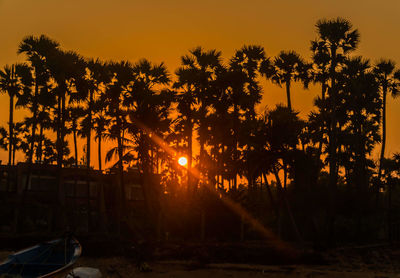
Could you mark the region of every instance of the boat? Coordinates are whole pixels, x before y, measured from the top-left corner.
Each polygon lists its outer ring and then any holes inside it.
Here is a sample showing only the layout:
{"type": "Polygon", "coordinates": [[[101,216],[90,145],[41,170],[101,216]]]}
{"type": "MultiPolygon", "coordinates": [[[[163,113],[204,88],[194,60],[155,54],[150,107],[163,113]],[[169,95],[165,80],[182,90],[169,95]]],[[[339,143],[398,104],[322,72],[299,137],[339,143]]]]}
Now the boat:
{"type": "Polygon", "coordinates": [[[73,236],[67,236],[65,237],[42,243],[20,251],[9,256],[7,260],[0,264],[0,277],[40,278],[49,277],[56,277],[71,268],[81,254],[82,248],[79,242],[73,236]]]}

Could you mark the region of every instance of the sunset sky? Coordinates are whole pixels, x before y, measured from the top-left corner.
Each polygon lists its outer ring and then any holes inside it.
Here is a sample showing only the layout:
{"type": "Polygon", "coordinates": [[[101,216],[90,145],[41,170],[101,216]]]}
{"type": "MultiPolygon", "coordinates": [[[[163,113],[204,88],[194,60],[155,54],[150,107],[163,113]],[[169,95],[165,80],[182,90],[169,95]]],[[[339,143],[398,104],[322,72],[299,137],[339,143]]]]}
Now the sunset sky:
{"type": "MultiPolygon", "coordinates": [[[[400,0],[382,1],[365,0],[361,1],[325,0],[280,1],[262,0],[204,0],[200,1],[180,0],[137,1],[133,0],[88,0],[84,1],[70,0],[0,0],[0,66],[23,60],[24,56],[17,56],[16,51],[19,43],[24,36],[45,34],[60,43],[63,49],[74,50],[86,57],[98,57],[105,60],[116,60],[125,59],[134,62],[143,57],[157,63],[164,62],[172,74],[179,65],[181,56],[193,47],[200,46],[206,49],[214,48],[221,51],[226,60],[239,48],[246,44],[258,44],[265,48],[267,56],[274,56],[282,50],[296,50],[306,59],[310,59],[310,41],[316,37],[315,24],[318,19],[340,17],[350,20],[361,33],[361,40],[357,54],[362,55],[374,62],[381,58],[391,58],[400,65],[400,0]]],[[[390,96],[388,103],[387,155],[394,152],[400,152],[400,132],[398,126],[400,115],[400,99],[394,101],[390,96]]],[[[318,88],[314,87],[304,92],[300,86],[295,86],[292,95],[292,105],[304,118],[312,107],[312,101],[318,92],[318,88]]],[[[265,81],[263,101],[261,107],[267,105],[271,107],[280,102],[285,102],[285,90],[265,81]]],[[[0,95],[0,125],[6,126],[8,118],[8,96],[0,95]]],[[[7,155],[5,151],[0,151],[0,160],[7,164],[7,155]]],[[[97,155],[94,150],[92,160],[97,168],[97,155]]],[[[23,118],[22,113],[17,111],[16,120],[23,118]]]]}

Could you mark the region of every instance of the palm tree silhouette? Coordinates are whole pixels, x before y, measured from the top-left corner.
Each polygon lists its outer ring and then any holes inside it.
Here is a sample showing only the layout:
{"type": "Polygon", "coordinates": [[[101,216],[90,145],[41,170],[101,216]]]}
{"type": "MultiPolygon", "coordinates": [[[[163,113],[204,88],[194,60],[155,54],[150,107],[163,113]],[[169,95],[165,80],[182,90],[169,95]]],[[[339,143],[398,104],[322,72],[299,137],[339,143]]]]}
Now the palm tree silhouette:
{"type": "MultiPolygon", "coordinates": [[[[247,144],[246,139],[242,141],[242,138],[247,138],[242,136],[243,131],[246,132],[246,128],[243,129],[238,127],[244,127],[256,119],[256,114],[255,109],[256,105],[260,103],[262,96],[262,91],[258,80],[261,66],[266,60],[265,52],[263,47],[255,45],[251,45],[249,46],[244,46],[236,52],[230,60],[228,70],[228,87],[226,91],[229,95],[232,106],[233,127],[232,132],[233,138],[232,145],[227,147],[232,151],[234,164],[238,166],[239,154],[239,147],[242,146],[246,149],[247,144]]],[[[235,189],[237,188],[237,176],[239,172],[239,167],[235,169],[233,184],[235,189]]]]}
{"type": "MultiPolygon", "coordinates": [[[[106,65],[108,73],[109,73],[111,82],[107,84],[102,100],[107,110],[107,116],[111,119],[110,133],[110,137],[117,140],[117,149],[118,159],[117,163],[118,169],[118,188],[117,188],[119,199],[119,207],[117,209],[120,218],[121,216],[126,207],[126,198],[124,182],[124,170],[123,168],[125,143],[124,142],[124,134],[127,128],[126,121],[127,111],[123,104],[124,97],[130,89],[133,81],[133,68],[131,63],[126,61],[122,61],[111,63],[106,65]]],[[[118,233],[120,232],[120,222],[117,227],[118,233]]]]}
{"type": "Polygon", "coordinates": [[[262,175],[266,178],[270,173],[275,177],[278,196],[274,198],[270,188],[267,184],[268,193],[278,219],[278,234],[280,234],[281,211],[282,207],[286,208],[291,223],[295,234],[299,241],[303,241],[294,218],[287,194],[287,183],[288,171],[293,175],[295,160],[299,151],[291,147],[297,144],[300,138],[300,135],[304,126],[304,122],[298,118],[298,113],[291,111],[289,108],[282,105],[277,105],[274,109],[265,111],[257,120],[251,128],[252,131],[247,133],[249,147],[244,151],[243,162],[249,176],[254,175],[262,175]],[[279,172],[283,170],[283,182],[279,172]],[[279,202],[274,202],[276,198],[279,202]]]}
{"type": "Polygon", "coordinates": [[[311,65],[310,65],[303,61],[299,54],[294,51],[281,51],[275,58],[272,63],[267,59],[263,62],[260,69],[261,73],[272,80],[272,82],[280,86],[285,83],[287,98],[287,107],[292,110],[290,89],[291,89],[291,82],[302,81],[306,89],[310,80],[310,73],[311,65]]]}
{"type": "Polygon", "coordinates": [[[6,128],[5,128],[1,126],[0,129],[0,149],[7,150],[8,143],[7,141],[9,137],[7,132],[6,128]]]}
{"type": "Polygon", "coordinates": [[[8,131],[9,139],[8,141],[9,145],[9,160],[8,164],[12,165],[13,142],[14,136],[13,132],[14,128],[14,109],[15,107],[14,98],[19,96],[22,91],[28,91],[31,84],[30,70],[27,65],[23,64],[16,64],[11,66],[6,65],[0,72],[0,91],[8,94],[9,98],[9,133],[8,131]]]}
{"type": "Polygon", "coordinates": [[[209,113],[209,108],[215,100],[215,83],[218,76],[222,69],[221,60],[221,52],[219,52],[214,49],[206,51],[199,47],[197,47],[189,51],[189,54],[182,57],[182,65],[180,69],[180,73],[182,77],[183,71],[187,76],[187,81],[191,83],[193,87],[193,96],[194,122],[197,126],[198,136],[200,148],[199,157],[199,164],[198,166],[203,176],[205,173],[204,160],[208,155],[205,149],[206,138],[208,134],[208,130],[209,126],[207,116],[209,113]]]}
{"type": "Polygon", "coordinates": [[[315,99],[314,104],[319,108],[319,113],[311,112],[309,119],[309,123],[312,123],[310,131],[315,132],[313,140],[316,143],[318,143],[318,148],[317,155],[319,159],[321,157],[322,149],[323,145],[328,141],[324,137],[326,134],[328,129],[327,124],[328,122],[326,110],[327,110],[327,105],[326,96],[329,86],[330,56],[328,48],[318,47],[317,41],[312,42],[311,51],[313,52],[312,57],[313,62],[312,67],[312,76],[313,82],[317,84],[321,84],[321,96],[315,99]]]}
{"type": "MultiPolygon", "coordinates": [[[[339,142],[343,147],[343,152],[340,159],[340,163],[345,167],[348,181],[347,183],[355,185],[359,194],[357,201],[366,200],[368,190],[370,174],[368,157],[371,153],[376,143],[380,141],[379,132],[379,125],[381,101],[379,90],[379,83],[376,81],[375,76],[371,71],[371,67],[369,61],[360,57],[356,57],[345,60],[338,83],[340,84],[342,93],[342,103],[338,111],[343,115],[338,118],[345,120],[341,124],[342,128],[339,142]]],[[[361,208],[366,204],[360,205],[361,208]]]]}
{"type": "Polygon", "coordinates": [[[334,240],[334,234],[335,212],[334,205],[338,176],[338,169],[337,156],[338,144],[337,140],[338,134],[338,128],[337,107],[339,103],[339,89],[337,85],[338,66],[344,62],[346,56],[357,47],[359,40],[359,34],[357,29],[353,30],[350,21],[340,18],[329,20],[319,20],[316,25],[318,38],[311,43],[311,48],[314,53],[317,52],[324,54],[328,54],[329,60],[329,82],[328,93],[330,100],[328,109],[329,117],[329,125],[328,130],[329,144],[328,148],[329,152],[329,174],[330,202],[328,222],[331,244],[334,240]]]}
{"type": "Polygon", "coordinates": [[[111,75],[107,72],[107,68],[103,62],[98,59],[89,59],[86,63],[87,70],[85,80],[84,82],[87,87],[80,92],[81,96],[80,97],[85,103],[87,113],[85,118],[82,122],[83,132],[82,136],[86,137],[86,158],[87,168],[90,169],[91,155],[91,134],[93,127],[93,123],[92,119],[94,111],[94,103],[97,98],[101,90],[101,87],[110,82],[111,75]]]}
{"type": "Polygon", "coordinates": [[[183,128],[184,136],[187,143],[187,147],[186,154],[188,158],[188,162],[187,166],[188,170],[187,191],[192,190],[192,176],[191,174],[193,154],[193,133],[195,121],[195,115],[196,111],[194,106],[196,102],[195,91],[195,80],[193,80],[193,76],[192,71],[185,68],[186,60],[185,56],[181,57],[181,62],[182,66],[176,70],[177,81],[173,85],[173,89],[176,90],[176,102],[178,103],[177,108],[178,115],[177,118],[183,128]]]}
{"type": "Polygon", "coordinates": [[[59,48],[59,44],[55,41],[51,39],[44,35],[38,37],[30,36],[25,37],[19,45],[17,53],[20,54],[24,53],[27,57],[29,63],[33,70],[34,88],[34,92],[30,98],[33,122],[32,120],[31,136],[32,140],[30,143],[30,146],[28,154],[28,162],[32,163],[34,148],[37,121],[39,101],[39,96],[41,88],[45,87],[47,83],[49,78],[48,73],[46,66],[46,60],[48,56],[55,52],[59,48]]]}
{"type": "Polygon", "coordinates": [[[379,84],[382,96],[382,128],[381,149],[379,162],[378,175],[378,181],[380,180],[382,173],[382,165],[385,153],[386,139],[386,104],[387,94],[391,93],[394,98],[398,95],[400,82],[400,70],[395,71],[395,62],[388,60],[383,60],[383,59],[377,63],[374,68],[374,73],[379,84]]]}
{"type": "Polygon", "coordinates": [[[57,50],[48,57],[46,61],[52,78],[55,84],[52,90],[56,95],[57,100],[56,111],[57,114],[56,119],[56,130],[57,138],[56,142],[57,148],[57,165],[62,168],[63,158],[64,160],[65,139],[66,131],[67,111],[69,100],[69,96],[71,93],[76,95],[78,90],[82,90],[82,77],[85,76],[86,70],[84,59],[76,53],[72,51],[66,52],[57,50]]]}
{"type": "Polygon", "coordinates": [[[29,135],[29,129],[27,123],[29,123],[31,119],[27,118],[25,118],[25,121],[15,123],[14,128],[13,134],[14,134],[13,138],[12,157],[12,164],[15,165],[15,157],[16,153],[18,150],[22,150],[24,154],[28,154],[29,149],[29,145],[28,142],[33,139],[31,139],[29,135]]]}
{"type": "Polygon", "coordinates": [[[130,90],[128,91],[124,100],[124,104],[128,110],[129,126],[128,130],[137,144],[138,158],[139,165],[144,174],[153,173],[156,165],[154,157],[160,148],[149,139],[154,135],[160,136],[162,139],[164,133],[169,130],[170,122],[168,118],[170,105],[172,100],[172,94],[166,88],[170,81],[168,71],[163,63],[157,65],[143,59],[133,65],[133,82],[130,90]],[[147,127],[144,130],[143,126],[147,127]]]}
{"type": "Polygon", "coordinates": [[[96,109],[97,111],[95,115],[93,120],[95,133],[95,138],[97,139],[98,143],[98,157],[99,171],[102,171],[102,148],[101,144],[103,138],[107,138],[105,132],[111,120],[107,118],[105,114],[103,109],[96,109]]]}
{"type": "Polygon", "coordinates": [[[74,151],[74,157],[75,167],[78,167],[78,154],[77,143],[78,125],[79,119],[81,119],[85,114],[86,116],[86,112],[83,107],[79,106],[75,106],[73,107],[69,107],[66,112],[67,117],[67,121],[71,121],[71,126],[70,128],[73,135],[74,151]]]}

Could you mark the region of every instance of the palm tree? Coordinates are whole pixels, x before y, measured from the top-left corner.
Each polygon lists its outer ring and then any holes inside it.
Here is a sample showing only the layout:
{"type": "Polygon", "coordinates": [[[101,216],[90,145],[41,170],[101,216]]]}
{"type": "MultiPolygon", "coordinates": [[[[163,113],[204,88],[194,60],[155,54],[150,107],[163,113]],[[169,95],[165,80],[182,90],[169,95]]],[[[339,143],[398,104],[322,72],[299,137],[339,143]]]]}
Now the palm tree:
{"type": "Polygon", "coordinates": [[[0,91],[9,94],[9,141],[8,139],[9,146],[9,160],[8,164],[12,165],[13,142],[14,136],[13,132],[14,128],[14,110],[15,106],[14,102],[14,98],[19,96],[22,91],[29,91],[31,83],[30,69],[24,64],[18,64],[10,66],[6,65],[0,72],[0,91]]]}
{"type": "MultiPolygon", "coordinates": [[[[192,174],[191,176],[192,169],[193,147],[193,133],[195,121],[195,110],[194,106],[196,101],[195,94],[195,81],[193,80],[193,76],[191,72],[187,70],[183,66],[178,69],[175,73],[177,76],[177,81],[173,85],[173,89],[176,90],[176,97],[178,117],[178,121],[180,121],[184,129],[184,136],[187,143],[187,147],[186,154],[188,158],[188,172],[187,191],[192,190],[192,174]]],[[[182,65],[186,64],[186,59],[184,55],[181,60],[182,65]]]]}
{"type": "Polygon", "coordinates": [[[75,107],[70,107],[68,108],[66,113],[68,121],[72,122],[71,123],[71,130],[73,135],[74,149],[74,157],[75,167],[78,167],[78,154],[77,143],[78,125],[79,119],[80,119],[86,114],[84,109],[80,106],[73,106],[75,107]]]}
{"type": "Polygon", "coordinates": [[[304,122],[298,118],[298,113],[294,112],[287,107],[278,104],[273,110],[267,110],[254,122],[247,134],[247,142],[248,146],[244,152],[243,159],[243,168],[248,176],[249,182],[257,176],[263,175],[265,178],[270,174],[275,177],[278,196],[274,198],[270,187],[266,185],[271,202],[274,206],[278,221],[278,231],[280,231],[281,208],[285,207],[296,235],[301,242],[302,240],[292,212],[287,193],[287,179],[289,171],[294,176],[294,169],[299,151],[292,148],[299,140],[300,135],[304,126],[304,122]],[[280,174],[283,170],[283,182],[280,174]]]}
{"type": "Polygon", "coordinates": [[[32,120],[31,135],[32,141],[30,142],[30,146],[28,154],[28,162],[32,164],[34,149],[36,129],[37,122],[39,112],[38,108],[40,104],[39,101],[41,89],[46,90],[47,83],[49,78],[46,62],[48,57],[58,50],[60,44],[44,35],[38,37],[30,36],[25,37],[19,45],[17,53],[19,54],[24,53],[27,57],[29,63],[33,70],[33,75],[34,91],[30,99],[32,115],[33,121],[32,120]]]}
{"type": "Polygon", "coordinates": [[[371,154],[376,144],[380,139],[379,133],[381,105],[379,86],[374,74],[372,73],[369,61],[360,57],[348,58],[343,64],[340,75],[338,77],[338,85],[340,88],[341,102],[338,108],[339,125],[341,126],[340,135],[338,139],[338,144],[342,150],[338,158],[338,164],[344,168],[344,177],[346,182],[348,195],[346,197],[351,203],[346,204],[346,208],[351,209],[355,216],[355,231],[357,234],[362,233],[362,219],[365,218],[365,211],[370,208],[370,183],[373,172],[374,165],[371,158],[371,154]]]}
{"type": "Polygon", "coordinates": [[[7,150],[8,143],[7,141],[9,137],[7,132],[6,128],[5,128],[1,126],[0,129],[0,149],[7,150]]]}
{"type": "Polygon", "coordinates": [[[265,53],[264,48],[260,46],[250,45],[252,46],[245,46],[238,50],[230,60],[228,70],[228,86],[226,92],[230,100],[233,120],[232,137],[231,145],[227,145],[228,150],[232,153],[232,160],[236,166],[233,175],[234,188],[237,188],[237,176],[240,172],[238,166],[240,147],[244,150],[248,147],[245,133],[247,130],[239,127],[252,126],[251,122],[256,121],[256,117],[255,106],[261,102],[262,92],[258,79],[260,72],[261,65],[267,60],[265,53]],[[243,124],[244,120],[248,122],[243,124]]]}
{"type": "Polygon", "coordinates": [[[154,155],[159,148],[152,142],[151,137],[155,135],[162,137],[165,132],[169,130],[170,122],[168,117],[169,113],[169,109],[172,101],[171,93],[166,88],[170,81],[168,71],[163,63],[156,65],[144,59],[133,66],[133,75],[134,81],[130,90],[125,99],[124,104],[128,109],[128,114],[130,122],[128,122],[129,127],[128,131],[136,140],[138,151],[138,161],[142,171],[147,174],[154,171],[155,166],[154,155]]]}
{"type": "MultiPolygon", "coordinates": [[[[358,194],[358,201],[365,200],[368,190],[370,175],[368,157],[371,153],[376,143],[380,141],[379,130],[379,125],[381,102],[379,88],[379,84],[376,80],[375,76],[371,71],[370,61],[357,57],[345,60],[338,83],[341,88],[342,103],[337,112],[344,115],[338,118],[343,118],[341,136],[339,142],[344,150],[341,155],[340,164],[344,166],[348,185],[356,185],[358,194]]],[[[365,207],[364,203],[358,207],[365,207]]]]}
{"type": "Polygon", "coordinates": [[[12,148],[13,144],[12,140],[13,136],[13,129],[14,123],[13,124],[14,101],[14,97],[17,93],[16,81],[15,70],[14,64],[13,66],[5,66],[3,70],[0,71],[0,90],[8,94],[10,99],[9,104],[9,131],[8,133],[9,137],[8,141],[9,145],[8,149],[9,153],[9,158],[8,165],[12,165],[12,148]]]}
{"type": "Polygon", "coordinates": [[[13,135],[14,133],[13,141],[13,145],[12,149],[13,151],[12,156],[12,160],[13,160],[12,164],[15,165],[15,155],[17,150],[22,150],[24,154],[28,154],[29,147],[29,143],[28,142],[33,139],[31,139],[29,133],[29,129],[28,127],[30,123],[31,119],[27,118],[25,118],[25,120],[21,122],[16,122],[14,126],[14,128],[13,135]]]}
{"type": "Polygon", "coordinates": [[[83,130],[82,136],[86,138],[86,166],[89,170],[91,161],[91,134],[93,127],[93,122],[94,104],[102,87],[109,82],[111,77],[107,70],[105,64],[98,59],[89,59],[86,63],[87,69],[85,78],[82,83],[81,90],[78,89],[79,97],[81,101],[83,101],[86,108],[86,115],[85,119],[81,123],[83,130]]]}
{"type": "Polygon", "coordinates": [[[315,53],[319,53],[328,54],[329,60],[329,82],[328,93],[330,106],[326,109],[329,114],[329,125],[328,130],[329,144],[328,148],[329,152],[329,174],[330,202],[328,224],[331,241],[333,243],[335,216],[335,210],[334,206],[338,175],[338,169],[337,156],[338,144],[337,140],[338,136],[338,130],[337,107],[339,103],[339,89],[337,83],[338,68],[344,61],[346,56],[357,47],[359,40],[359,33],[357,29],[353,30],[350,21],[340,18],[329,20],[319,20],[316,25],[318,38],[312,42],[311,50],[315,53]]]}
{"type": "Polygon", "coordinates": [[[192,83],[193,95],[194,122],[197,126],[199,143],[200,144],[199,161],[199,168],[204,176],[205,173],[204,161],[207,155],[205,148],[205,144],[208,133],[209,126],[207,118],[211,105],[214,101],[215,97],[215,84],[219,74],[222,70],[221,57],[221,52],[217,51],[214,49],[206,51],[199,47],[190,50],[189,54],[182,57],[182,65],[178,71],[180,71],[180,76],[186,75],[188,79],[185,81],[192,83]]]}
{"type": "Polygon", "coordinates": [[[121,217],[126,205],[124,181],[124,171],[123,167],[124,155],[124,134],[126,130],[126,110],[123,106],[123,99],[130,89],[133,81],[133,66],[128,61],[122,61],[120,62],[111,63],[107,65],[110,75],[111,82],[106,85],[105,93],[102,97],[102,101],[107,109],[107,116],[111,119],[110,133],[110,137],[117,140],[118,168],[118,189],[120,198],[119,203],[121,207],[118,207],[119,218],[118,221],[122,220],[121,217]]]}
{"type": "Polygon", "coordinates": [[[312,43],[311,49],[313,52],[312,58],[313,62],[312,67],[312,79],[315,84],[321,84],[321,96],[316,98],[314,101],[315,105],[317,106],[319,111],[317,113],[313,112],[309,115],[309,122],[310,131],[314,133],[312,140],[314,143],[318,143],[317,156],[319,160],[322,153],[322,148],[324,144],[327,141],[325,137],[327,130],[327,125],[328,121],[326,113],[327,106],[326,97],[327,92],[329,85],[330,55],[327,48],[319,48],[314,44],[312,43]]]}
{"type": "Polygon", "coordinates": [[[38,114],[39,128],[38,145],[36,149],[36,160],[40,163],[44,162],[43,157],[43,143],[45,142],[46,138],[45,133],[44,135],[45,130],[47,130],[51,129],[53,122],[52,123],[50,112],[48,111],[49,107],[50,106],[43,105],[41,110],[38,114]]]}
{"type": "Polygon", "coordinates": [[[391,60],[383,60],[383,59],[377,63],[373,70],[380,88],[382,100],[382,128],[381,149],[379,162],[378,177],[378,181],[380,181],[382,173],[382,164],[384,159],[386,142],[386,104],[387,94],[391,93],[394,98],[398,95],[400,82],[400,70],[395,71],[395,62],[391,60]]]}
{"type": "Polygon", "coordinates": [[[266,76],[266,78],[271,78],[272,81],[280,86],[285,83],[287,98],[287,107],[292,110],[290,90],[292,82],[301,81],[303,82],[305,88],[307,88],[310,80],[309,72],[312,66],[303,61],[299,54],[294,51],[281,51],[277,57],[276,57],[271,65],[270,59],[266,59],[263,63],[260,70],[262,74],[266,76]]]}
{"type": "Polygon", "coordinates": [[[57,114],[56,117],[56,130],[57,138],[56,142],[57,148],[57,166],[62,167],[64,156],[65,139],[66,131],[67,111],[69,100],[69,96],[76,93],[78,90],[82,90],[82,80],[86,72],[86,65],[84,59],[76,53],[71,51],[65,52],[58,50],[53,53],[47,59],[47,65],[54,84],[53,92],[55,92],[57,100],[57,105],[55,109],[57,114]]]}
{"type": "Polygon", "coordinates": [[[102,171],[102,147],[101,143],[103,138],[106,138],[105,132],[110,122],[110,120],[102,113],[96,113],[96,114],[93,120],[94,122],[95,138],[97,139],[98,143],[98,157],[99,171],[102,171]]]}

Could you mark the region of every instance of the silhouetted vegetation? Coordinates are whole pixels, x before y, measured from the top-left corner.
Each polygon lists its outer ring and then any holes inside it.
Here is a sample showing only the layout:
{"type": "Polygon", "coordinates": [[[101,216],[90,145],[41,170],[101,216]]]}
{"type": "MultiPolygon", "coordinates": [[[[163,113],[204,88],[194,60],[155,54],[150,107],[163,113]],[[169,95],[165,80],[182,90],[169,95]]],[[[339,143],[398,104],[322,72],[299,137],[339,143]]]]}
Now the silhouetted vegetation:
{"type": "Polygon", "coordinates": [[[119,179],[115,189],[120,199],[117,217],[122,217],[127,207],[125,203],[124,169],[136,169],[144,176],[160,174],[161,203],[157,205],[159,238],[205,238],[223,240],[268,237],[258,228],[258,223],[283,239],[328,244],[345,241],[367,241],[392,240],[400,236],[399,172],[400,168],[399,154],[385,155],[387,94],[397,95],[400,84],[400,73],[392,60],[381,60],[375,66],[366,58],[354,55],[359,43],[359,32],[346,20],[338,18],[316,22],[316,39],[311,42],[311,61],[307,61],[294,51],[282,51],[275,57],[268,57],[262,46],[250,45],[237,50],[229,60],[224,61],[221,52],[197,47],[181,57],[181,66],[171,75],[164,64],[155,64],[145,59],[134,63],[127,61],[105,61],[83,57],[72,51],[66,51],[56,42],[46,36],[24,38],[17,51],[27,59],[25,63],[5,66],[0,72],[0,91],[9,95],[9,114],[8,127],[0,127],[0,147],[8,151],[9,165],[15,165],[15,152],[22,151],[28,163],[55,164],[59,167],[94,167],[91,160],[92,138],[98,143],[98,169],[117,170],[119,179]],[[306,118],[299,118],[299,112],[292,106],[291,97],[301,98],[301,92],[293,93],[293,82],[301,82],[306,90],[311,83],[322,91],[314,100],[314,107],[306,118]],[[264,77],[285,90],[287,102],[257,112],[264,92],[260,82],[264,77]],[[14,110],[22,108],[26,118],[21,122],[14,122],[14,110]],[[180,155],[188,156],[188,167],[182,167],[175,162],[180,155]],[[381,145],[380,159],[371,153],[381,145]],[[101,156],[103,146],[111,147],[105,157],[101,156]]]}

